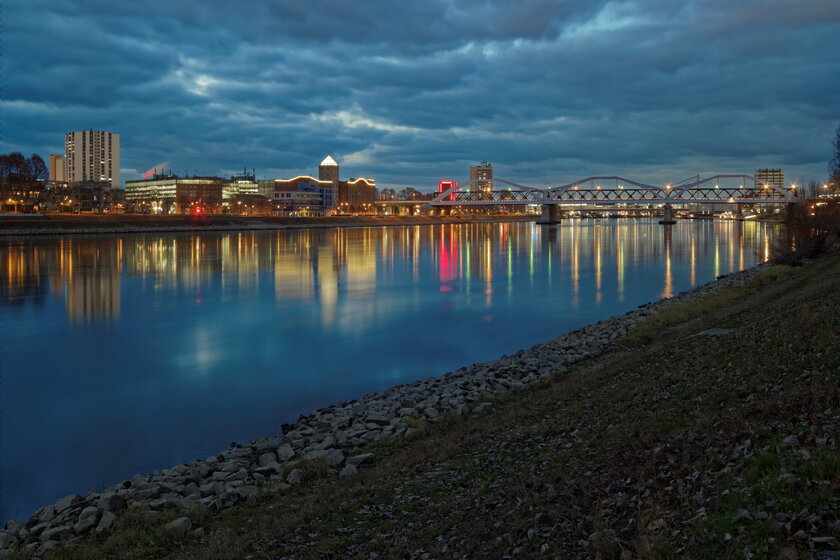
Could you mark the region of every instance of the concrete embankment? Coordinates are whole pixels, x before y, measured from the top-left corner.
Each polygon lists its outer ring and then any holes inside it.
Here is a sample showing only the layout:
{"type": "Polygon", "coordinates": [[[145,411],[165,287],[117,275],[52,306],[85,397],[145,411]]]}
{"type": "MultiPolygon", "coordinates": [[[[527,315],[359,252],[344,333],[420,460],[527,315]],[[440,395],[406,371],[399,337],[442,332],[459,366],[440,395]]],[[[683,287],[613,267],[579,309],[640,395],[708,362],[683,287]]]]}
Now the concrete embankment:
{"type": "Polygon", "coordinates": [[[534,221],[536,216],[453,216],[443,217],[421,216],[343,216],[296,218],[265,216],[240,216],[218,215],[197,217],[187,216],[108,215],[88,214],[81,215],[59,214],[38,215],[0,215],[0,236],[101,234],[226,231],[257,230],[276,230],[310,228],[400,226],[521,221],[534,221]]]}
{"type": "Polygon", "coordinates": [[[760,266],[724,277],[669,299],[646,304],[635,310],[565,334],[555,339],[484,364],[473,364],[445,374],[394,387],[382,392],[321,409],[284,428],[282,433],[234,446],[218,455],[149,474],[139,475],[104,490],[68,496],[35,512],[28,520],[8,522],[0,535],[0,548],[7,550],[19,549],[39,555],[69,541],[109,533],[120,515],[135,509],[188,511],[196,506],[212,510],[223,510],[256,496],[263,487],[292,487],[304,480],[314,463],[342,478],[354,477],[361,467],[376,460],[372,454],[364,452],[366,447],[386,439],[395,441],[415,435],[423,424],[438,422],[442,419],[477,414],[490,407],[495,396],[562,374],[579,362],[617,348],[615,341],[637,323],[671,305],[704,298],[724,288],[742,285],[764,267],[760,266]]]}

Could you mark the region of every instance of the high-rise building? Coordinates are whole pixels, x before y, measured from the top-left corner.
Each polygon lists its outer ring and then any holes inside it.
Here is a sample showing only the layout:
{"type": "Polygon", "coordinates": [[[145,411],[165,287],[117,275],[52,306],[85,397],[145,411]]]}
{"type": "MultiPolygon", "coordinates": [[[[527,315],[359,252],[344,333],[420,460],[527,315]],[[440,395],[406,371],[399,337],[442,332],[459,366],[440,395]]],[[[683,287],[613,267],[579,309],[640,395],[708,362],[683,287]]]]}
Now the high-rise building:
{"type": "Polygon", "coordinates": [[[65,163],[65,158],[58,154],[50,154],[49,165],[50,165],[49,172],[50,182],[57,183],[61,183],[66,182],[65,163]]]}
{"type": "Polygon", "coordinates": [[[783,188],[784,186],[784,174],[782,169],[757,169],[754,176],[756,180],[755,186],[760,187],[764,185],[768,185],[783,188]]]}
{"type": "Polygon", "coordinates": [[[110,182],[112,188],[118,188],[120,184],[120,135],[104,131],[86,130],[65,133],[65,179],[70,182],[110,182]]]}
{"type": "Polygon", "coordinates": [[[493,173],[492,164],[486,161],[476,166],[470,166],[470,188],[476,192],[490,193],[493,189],[493,173]]]}

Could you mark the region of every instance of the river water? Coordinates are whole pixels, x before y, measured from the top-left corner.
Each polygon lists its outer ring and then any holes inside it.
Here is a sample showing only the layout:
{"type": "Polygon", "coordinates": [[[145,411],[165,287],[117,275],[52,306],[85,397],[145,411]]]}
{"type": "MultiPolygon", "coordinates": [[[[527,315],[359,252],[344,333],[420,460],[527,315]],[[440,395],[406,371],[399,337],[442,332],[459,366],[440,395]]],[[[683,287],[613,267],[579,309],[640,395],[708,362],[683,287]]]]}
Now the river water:
{"type": "Polygon", "coordinates": [[[0,519],[25,519],[37,508],[67,494],[102,489],[132,476],[214,454],[236,442],[279,432],[280,425],[320,407],[513,352],[660,297],[665,297],[766,260],[772,226],[755,223],[684,221],[667,228],[647,219],[568,220],[558,227],[510,223],[187,234],[143,234],[0,240],[0,519]]]}

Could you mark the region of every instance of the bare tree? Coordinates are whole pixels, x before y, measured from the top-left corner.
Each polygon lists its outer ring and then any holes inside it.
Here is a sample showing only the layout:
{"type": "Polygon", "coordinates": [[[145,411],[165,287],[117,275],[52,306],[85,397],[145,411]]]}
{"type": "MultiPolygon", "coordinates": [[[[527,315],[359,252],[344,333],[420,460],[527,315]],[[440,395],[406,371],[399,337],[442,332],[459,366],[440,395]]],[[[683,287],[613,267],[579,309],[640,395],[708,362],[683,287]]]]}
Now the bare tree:
{"type": "Polygon", "coordinates": [[[420,193],[412,187],[406,187],[400,191],[397,198],[404,201],[415,200],[419,197],[420,193]]]}

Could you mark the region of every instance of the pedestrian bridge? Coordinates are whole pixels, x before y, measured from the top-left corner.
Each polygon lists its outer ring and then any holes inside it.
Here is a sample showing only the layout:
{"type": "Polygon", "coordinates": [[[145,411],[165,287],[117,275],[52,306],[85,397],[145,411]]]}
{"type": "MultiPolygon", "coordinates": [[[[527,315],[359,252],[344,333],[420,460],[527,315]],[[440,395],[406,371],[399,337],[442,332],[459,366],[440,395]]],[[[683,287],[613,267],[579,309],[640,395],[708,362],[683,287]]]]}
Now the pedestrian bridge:
{"type": "Polygon", "coordinates": [[[653,186],[617,176],[600,176],[590,177],[561,186],[541,188],[527,186],[494,177],[492,191],[482,188],[487,181],[464,181],[436,196],[429,204],[434,207],[474,205],[539,205],[568,206],[609,205],[727,204],[790,204],[798,201],[795,187],[781,187],[764,184],[754,177],[747,175],[717,175],[673,185],[653,186]]]}

